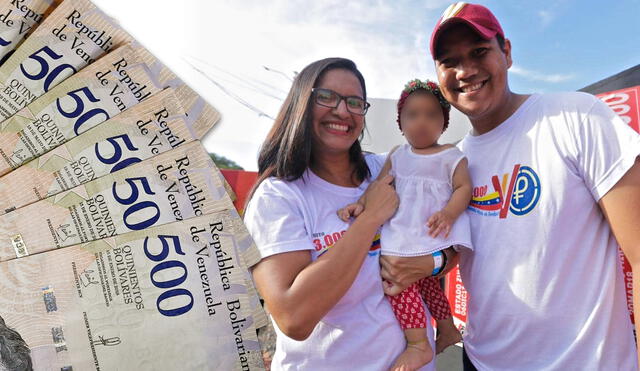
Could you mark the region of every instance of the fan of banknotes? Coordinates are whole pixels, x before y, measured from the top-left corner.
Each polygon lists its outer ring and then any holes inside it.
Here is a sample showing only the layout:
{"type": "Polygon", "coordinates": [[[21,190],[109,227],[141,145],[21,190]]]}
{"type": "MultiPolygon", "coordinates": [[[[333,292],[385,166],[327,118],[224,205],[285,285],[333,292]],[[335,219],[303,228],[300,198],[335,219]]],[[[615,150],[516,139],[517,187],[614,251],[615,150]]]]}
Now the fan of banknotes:
{"type": "Polygon", "coordinates": [[[232,204],[227,184],[199,141],[219,119],[219,113],[136,41],[112,19],[87,0],[0,0],[0,370],[247,370],[264,368],[255,329],[267,323],[247,268],[258,258],[256,248],[232,204]]]}

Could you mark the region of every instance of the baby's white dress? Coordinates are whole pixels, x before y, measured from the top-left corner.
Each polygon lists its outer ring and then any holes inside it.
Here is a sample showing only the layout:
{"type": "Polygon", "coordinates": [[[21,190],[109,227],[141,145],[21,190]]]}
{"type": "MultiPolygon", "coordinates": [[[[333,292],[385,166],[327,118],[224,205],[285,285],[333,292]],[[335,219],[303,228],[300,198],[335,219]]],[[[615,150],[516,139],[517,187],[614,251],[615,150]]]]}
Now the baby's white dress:
{"type": "Polygon", "coordinates": [[[394,216],[383,225],[381,232],[381,247],[383,255],[403,256],[407,257],[425,255],[457,245],[472,249],[469,219],[465,212],[461,213],[453,225],[448,238],[444,238],[444,233],[435,238],[430,237],[428,233],[427,221],[431,215],[443,209],[449,200],[453,192],[452,178],[457,165],[464,158],[464,154],[455,146],[434,154],[418,154],[413,152],[409,144],[404,144],[391,154],[391,174],[394,175],[395,188],[399,198],[399,207],[394,216]]]}

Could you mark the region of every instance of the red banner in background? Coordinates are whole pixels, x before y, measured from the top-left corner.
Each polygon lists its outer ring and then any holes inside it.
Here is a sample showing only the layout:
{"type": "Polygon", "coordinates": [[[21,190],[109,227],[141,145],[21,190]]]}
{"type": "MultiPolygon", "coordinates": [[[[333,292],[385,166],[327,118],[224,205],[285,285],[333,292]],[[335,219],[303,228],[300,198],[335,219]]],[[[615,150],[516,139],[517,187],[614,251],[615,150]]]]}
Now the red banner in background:
{"type": "Polygon", "coordinates": [[[610,106],[614,112],[618,114],[623,120],[626,123],[636,131],[640,133],[640,86],[637,86],[600,94],[596,95],[599,98],[610,106]]]}
{"type": "Polygon", "coordinates": [[[463,285],[458,267],[457,266],[449,272],[446,279],[445,288],[445,292],[450,303],[455,324],[463,333],[467,317],[467,292],[463,285]]]}
{"type": "MultiPolygon", "coordinates": [[[[623,120],[627,124],[636,131],[640,133],[640,86],[636,86],[615,91],[599,94],[596,96],[609,105],[623,120]]],[[[459,328],[464,328],[464,323],[467,317],[467,293],[463,286],[457,266],[447,275],[445,287],[455,321],[459,328]]],[[[623,270],[628,309],[632,323],[635,323],[633,314],[632,273],[630,264],[620,250],[619,254],[623,270]]]]}
{"type": "Polygon", "coordinates": [[[626,258],[621,250],[619,250],[619,256],[620,260],[623,270],[625,285],[625,290],[627,298],[627,303],[630,316],[632,323],[635,323],[634,319],[633,302],[633,279],[632,272],[630,264],[626,258]]]}
{"type": "Polygon", "coordinates": [[[252,172],[237,170],[221,169],[221,172],[231,187],[237,197],[234,201],[234,205],[240,214],[242,215],[244,206],[250,191],[257,179],[257,172],[252,172]]]}

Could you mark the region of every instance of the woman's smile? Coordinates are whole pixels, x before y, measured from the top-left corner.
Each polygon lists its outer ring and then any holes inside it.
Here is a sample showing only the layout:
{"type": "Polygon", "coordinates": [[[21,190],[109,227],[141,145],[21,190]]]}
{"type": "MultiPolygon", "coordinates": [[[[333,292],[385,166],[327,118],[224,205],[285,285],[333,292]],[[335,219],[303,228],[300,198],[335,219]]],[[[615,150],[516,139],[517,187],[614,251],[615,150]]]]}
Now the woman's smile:
{"type": "Polygon", "coordinates": [[[353,130],[351,126],[351,125],[348,124],[343,122],[324,122],[322,125],[326,128],[331,132],[338,135],[347,134],[348,132],[353,130]]]}

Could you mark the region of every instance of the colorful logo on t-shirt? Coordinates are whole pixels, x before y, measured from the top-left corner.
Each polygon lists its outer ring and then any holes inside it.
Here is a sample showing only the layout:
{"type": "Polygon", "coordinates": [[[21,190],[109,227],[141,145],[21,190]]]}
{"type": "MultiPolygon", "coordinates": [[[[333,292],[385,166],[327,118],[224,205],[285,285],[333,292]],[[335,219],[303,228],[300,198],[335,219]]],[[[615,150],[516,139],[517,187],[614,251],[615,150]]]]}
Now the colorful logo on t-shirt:
{"type": "Polygon", "coordinates": [[[375,256],[380,254],[381,244],[380,242],[381,238],[380,231],[378,231],[374,237],[374,239],[368,253],[369,256],[375,256]]]}
{"type": "Polygon", "coordinates": [[[536,172],[529,166],[515,165],[511,174],[504,173],[501,180],[496,174],[492,178],[491,185],[478,186],[474,188],[471,202],[468,209],[480,215],[487,216],[498,216],[502,219],[506,218],[510,210],[513,215],[522,216],[527,214],[533,210],[539,201],[541,193],[541,187],[539,178],[536,172]],[[494,192],[489,193],[490,188],[494,192]]]}
{"type": "MultiPolygon", "coordinates": [[[[315,250],[320,252],[318,256],[323,254],[335,245],[335,244],[346,232],[346,230],[342,230],[341,232],[327,233],[314,233],[313,237],[318,237],[312,240],[315,247],[315,250]]],[[[375,256],[380,254],[380,232],[379,229],[374,238],[374,239],[368,253],[369,256],[375,256]]]]}

